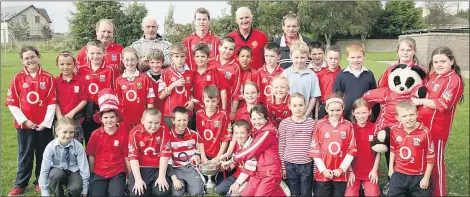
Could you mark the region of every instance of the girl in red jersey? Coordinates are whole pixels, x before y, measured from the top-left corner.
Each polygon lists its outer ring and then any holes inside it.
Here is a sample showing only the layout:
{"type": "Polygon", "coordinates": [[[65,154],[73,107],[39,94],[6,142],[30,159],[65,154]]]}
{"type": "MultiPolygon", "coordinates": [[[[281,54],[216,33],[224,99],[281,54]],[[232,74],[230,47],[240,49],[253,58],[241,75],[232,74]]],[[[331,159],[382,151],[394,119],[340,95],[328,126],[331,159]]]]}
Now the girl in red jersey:
{"type": "Polygon", "coordinates": [[[289,108],[289,101],[291,97],[288,93],[289,93],[289,83],[288,79],[284,76],[281,75],[274,78],[271,83],[272,87],[272,94],[266,100],[265,105],[269,112],[271,122],[277,129],[281,121],[291,116],[293,112],[289,108]]]}
{"type": "Polygon", "coordinates": [[[353,125],[348,121],[343,118],[344,101],[338,93],[333,93],[326,101],[325,107],[328,115],[316,123],[313,133],[310,151],[310,156],[313,157],[317,169],[315,173],[316,189],[314,196],[344,196],[347,184],[349,174],[347,171],[357,152],[355,139],[353,129],[353,125]]]}
{"type": "Polygon", "coordinates": [[[457,64],[453,53],[448,47],[444,46],[435,49],[432,54],[432,59],[429,64],[430,75],[426,85],[427,93],[426,98],[420,99],[412,98],[413,104],[420,106],[418,109],[418,120],[422,122],[424,126],[429,127],[433,141],[436,148],[436,165],[433,169],[432,174],[432,183],[434,186],[433,196],[446,196],[446,171],[444,161],[444,157],[445,148],[451,129],[457,103],[463,103],[463,95],[464,85],[459,66],[457,64]]]}
{"type": "Polygon", "coordinates": [[[242,107],[238,109],[235,116],[235,120],[245,119],[251,123],[250,120],[250,113],[249,113],[253,107],[257,104],[257,101],[260,95],[260,92],[258,86],[253,82],[249,80],[245,82],[243,87],[242,90],[243,99],[245,100],[246,104],[242,107]]]}
{"type": "MultiPolygon", "coordinates": [[[[256,82],[256,75],[257,71],[251,67],[252,57],[252,52],[251,48],[247,46],[242,46],[238,51],[237,58],[238,63],[239,61],[240,69],[240,75],[239,79],[240,83],[244,84],[247,81],[251,81],[256,82]]],[[[239,109],[240,108],[244,107],[246,103],[245,102],[243,95],[243,88],[242,88],[237,91],[236,89],[234,93],[234,94],[238,94],[238,100],[236,96],[233,105],[238,105],[239,109]]]]}
{"type": "Polygon", "coordinates": [[[359,190],[363,185],[365,196],[380,196],[380,193],[378,183],[378,170],[380,159],[380,154],[376,154],[371,148],[369,144],[374,138],[374,123],[370,122],[371,109],[367,102],[361,98],[355,101],[351,106],[352,114],[351,120],[353,124],[354,132],[356,140],[358,153],[351,164],[351,167],[349,171],[349,177],[348,184],[346,189],[345,196],[359,196],[359,190]]]}

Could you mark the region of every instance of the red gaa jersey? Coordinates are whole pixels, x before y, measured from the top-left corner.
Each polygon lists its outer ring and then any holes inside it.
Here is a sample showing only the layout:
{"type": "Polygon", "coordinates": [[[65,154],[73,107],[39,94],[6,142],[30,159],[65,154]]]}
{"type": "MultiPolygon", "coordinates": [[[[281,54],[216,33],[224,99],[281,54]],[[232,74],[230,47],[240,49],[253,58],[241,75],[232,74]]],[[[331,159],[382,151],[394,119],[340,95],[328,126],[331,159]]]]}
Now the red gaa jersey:
{"type": "Polygon", "coordinates": [[[152,85],[149,78],[144,74],[138,71],[137,70],[133,76],[129,76],[124,72],[116,81],[115,89],[120,102],[122,113],[123,122],[130,124],[138,124],[141,122],[141,118],[145,109],[147,109],[147,104],[154,104],[155,94],[152,85]]]}
{"type": "Polygon", "coordinates": [[[394,170],[401,173],[409,175],[424,175],[426,170],[427,163],[434,163],[435,159],[434,146],[431,140],[431,135],[428,129],[420,122],[420,125],[409,133],[405,131],[402,125],[400,124],[395,125],[390,128],[390,151],[395,152],[395,161],[394,170]]]}
{"type": "MultiPolygon", "coordinates": [[[[241,160],[235,163],[236,167],[236,170],[233,176],[238,178],[239,176],[242,172],[245,173],[248,171],[246,170],[244,170],[245,161],[243,160],[241,160]]],[[[250,136],[248,139],[243,146],[243,147],[239,144],[237,143],[234,148],[233,152],[236,154],[240,153],[240,152],[243,148],[247,148],[251,143],[253,139],[250,136]]]]}
{"type": "MultiPolygon", "coordinates": [[[[121,46],[115,43],[111,43],[108,47],[105,48],[105,53],[103,57],[104,63],[105,61],[108,66],[112,67],[115,74],[115,78],[116,78],[120,75],[121,71],[121,55],[123,49],[125,49],[121,46]]],[[[80,50],[77,55],[77,65],[86,65],[88,62],[88,58],[86,54],[86,45],[84,45],[80,50]]]]}
{"type": "Polygon", "coordinates": [[[318,72],[316,74],[318,78],[321,94],[320,98],[320,102],[325,103],[327,98],[332,94],[334,82],[338,73],[341,71],[341,67],[337,66],[336,70],[332,71],[328,68],[327,67],[323,68],[318,72]]]}
{"type": "Polygon", "coordinates": [[[374,165],[376,154],[371,148],[370,144],[373,140],[375,138],[374,133],[374,127],[375,127],[374,123],[368,121],[364,127],[359,126],[357,123],[353,125],[354,131],[354,136],[356,140],[357,148],[357,154],[351,164],[351,166],[357,180],[364,180],[368,181],[369,180],[368,176],[374,165]]]}
{"type": "Polygon", "coordinates": [[[88,97],[87,94],[85,80],[80,76],[74,73],[71,80],[69,81],[64,80],[61,74],[54,79],[56,84],[57,94],[57,103],[60,108],[61,113],[64,115],[68,113],[78,105],[81,101],[86,101],[88,97]]]}
{"type": "Polygon", "coordinates": [[[122,172],[126,172],[126,166],[125,159],[128,155],[128,142],[129,136],[126,127],[121,126],[111,135],[107,134],[102,126],[93,132],[88,143],[86,147],[86,154],[90,156],[94,156],[95,159],[93,172],[98,175],[106,178],[110,178],[122,172]]]}
{"type": "Polygon", "coordinates": [[[256,83],[258,86],[261,92],[259,99],[258,98],[259,102],[265,103],[267,98],[271,95],[271,91],[272,85],[271,83],[273,78],[282,74],[283,68],[278,64],[272,73],[269,73],[267,66],[265,65],[257,71],[257,76],[255,77],[256,81],[256,83]]]}
{"type": "Polygon", "coordinates": [[[215,60],[219,63],[219,67],[218,68],[220,72],[221,72],[225,79],[227,94],[227,98],[229,99],[229,103],[228,101],[227,104],[231,104],[237,94],[236,93],[238,89],[239,89],[241,84],[240,81],[240,69],[238,64],[237,64],[235,59],[230,60],[226,63],[223,66],[220,62],[220,58],[218,55],[215,60]]]}
{"type": "Polygon", "coordinates": [[[198,147],[202,140],[197,132],[186,128],[183,138],[178,137],[178,135],[174,129],[171,129],[170,134],[170,139],[172,158],[174,167],[185,166],[191,163],[190,158],[196,154],[199,154],[198,147]]]}
{"type": "Polygon", "coordinates": [[[226,112],[218,109],[210,118],[202,108],[201,110],[197,111],[196,116],[196,129],[203,140],[205,154],[210,157],[216,157],[220,149],[222,142],[227,142],[231,141],[232,135],[231,131],[229,131],[229,117],[226,112]]]}
{"type": "MultiPolygon", "coordinates": [[[[313,132],[312,141],[309,156],[315,158],[321,159],[324,163],[326,168],[331,170],[338,169],[345,158],[346,155],[356,156],[357,152],[353,128],[352,124],[342,117],[335,128],[329,121],[327,115],[325,117],[317,122],[313,132]]],[[[318,169],[315,174],[315,180],[324,182],[328,181],[347,182],[349,173],[344,173],[339,177],[334,176],[333,179],[326,178],[318,169]]]]}
{"type": "Polygon", "coordinates": [[[132,128],[129,135],[129,143],[128,147],[129,153],[129,160],[138,160],[140,167],[150,167],[159,168],[160,157],[171,157],[170,138],[170,134],[168,129],[165,124],[161,124],[159,129],[155,133],[151,134],[147,132],[142,124],[140,124],[132,128]]]}
{"type": "Polygon", "coordinates": [[[94,103],[98,104],[98,100],[97,96],[99,91],[105,88],[110,88],[115,89],[113,88],[115,81],[115,77],[114,73],[113,68],[109,66],[103,61],[103,65],[96,70],[92,70],[90,63],[83,65],[77,67],[78,75],[85,79],[86,87],[88,94],[89,98],[88,99],[94,103]]]}
{"type": "Polygon", "coordinates": [[[159,111],[163,113],[164,109],[164,100],[161,100],[158,96],[161,92],[162,90],[163,92],[166,87],[166,83],[165,85],[160,75],[160,79],[158,79],[158,81],[155,80],[150,73],[150,70],[146,72],[146,73],[150,80],[155,94],[154,104],[154,108],[158,109],[159,111]]]}
{"type": "MultiPolygon", "coordinates": [[[[247,37],[243,37],[239,31],[239,30],[234,31],[226,35],[235,39],[236,46],[235,51],[238,51],[242,46],[247,46],[251,48],[252,50],[252,56],[253,58],[252,63],[252,67],[257,70],[258,69],[262,67],[264,60],[263,62],[264,54],[264,49],[265,45],[269,42],[267,35],[263,32],[256,29],[251,28],[249,33],[247,37]]],[[[235,58],[237,54],[236,52],[233,54],[233,58],[235,58]]]]}
{"type": "Polygon", "coordinates": [[[422,122],[425,126],[429,128],[433,138],[435,139],[447,141],[448,137],[450,133],[457,104],[464,91],[464,85],[462,79],[458,76],[456,72],[452,70],[448,73],[443,75],[439,75],[435,73],[432,73],[426,86],[427,93],[426,98],[433,100],[437,108],[437,110],[423,106],[419,106],[418,111],[418,120],[422,122]]]}
{"type": "MultiPolygon", "coordinates": [[[[400,64],[399,60],[398,62],[393,65],[394,66],[389,66],[384,72],[383,74],[378,81],[377,86],[379,88],[389,88],[388,82],[388,78],[390,74],[392,69],[399,64],[400,64]]],[[[409,65],[409,67],[418,66],[424,71],[425,71],[426,75],[428,74],[428,70],[424,67],[417,64],[415,63],[417,62],[413,62],[413,63],[409,65]]],[[[427,81],[427,79],[426,77],[423,81],[422,85],[425,85],[427,81]]]]}
{"type": "Polygon", "coordinates": [[[272,95],[270,96],[269,96],[267,101],[265,104],[266,107],[270,118],[270,122],[272,123],[274,127],[278,128],[279,125],[281,121],[288,117],[292,116],[292,112],[290,111],[288,107],[288,103],[290,99],[290,95],[287,95],[282,102],[283,103],[277,104],[275,103],[275,99],[273,95],[272,95]]]}
{"type": "MultiPolygon", "coordinates": [[[[197,111],[203,107],[204,106],[203,99],[203,93],[204,87],[208,86],[209,85],[216,85],[219,90],[220,91],[226,89],[226,85],[225,80],[221,72],[215,67],[209,67],[201,74],[197,71],[197,67],[194,73],[194,98],[198,101],[195,105],[195,111],[197,111]]],[[[221,100],[218,105],[221,106],[221,100]]]]}
{"type": "Polygon", "coordinates": [[[214,58],[219,54],[218,47],[220,43],[220,39],[215,35],[210,32],[209,32],[203,37],[202,38],[198,36],[194,31],[192,34],[185,38],[182,42],[186,47],[187,49],[187,56],[186,63],[190,68],[192,70],[196,70],[197,66],[194,59],[194,53],[193,55],[194,46],[200,43],[204,43],[208,45],[210,50],[210,53],[209,58],[214,58]]]}
{"type": "MultiPolygon", "coordinates": [[[[7,106],[11,106],[18,107],[27,119],[38,125],[44,123],[48,105],[56,104],[56,89],[53,76],[39,67],[35,77],[32,77],[25,66],[22,71],[15,75],[9,87],[5,104],[7,106]]],[[[20,125],[15,119],[15,128],[21,128],[19,129],[27,128],[25,125],[20,125]]]]}
{"type": "MultiPolygon", "coordinates": [[[[175,69],[173,65],[167,68],[162,71],[162,79],[167,87],[171,85],[175,81],[181,79],[185,79],[185,85],[182,87],[176,87],[172,90],[170,96],[166,97],[164,103],[165,103],[163,115],[167,117],[171,117],[171,112],[175,107],[180,106],[184,106],[187,102],[191,100],[192,91],[194,78],[194,71],[190,70],[186,67],[184,68],[184,72],[182,73],[176,69],[175,69]]],[[[190,117],[192,114],[192,110],[189,113],[190,117]]]]}
{"type": "Polygon", "coordinates": [[[247,105],[244,106],[240,108],[236,111],[235,120],[235,121],[238,120],[242,119],[247,120],[251,125],[250,114],[247,108],[247,105]]]}
{"type": "Polygon", "coordinates": [[[240,84],[239,89],[235,91],[237,94],[237,96],[233,98],[235,98],[235,100],[239,100],[239,107],[242,107],[246,105],[246,103],[243,97],[243,91],[244,85],[247,80],[249,80],[256,83],[257,72],[256,70],[252,68],[247,68],[249,69],[245,70],[240,69],[240,84]]]}

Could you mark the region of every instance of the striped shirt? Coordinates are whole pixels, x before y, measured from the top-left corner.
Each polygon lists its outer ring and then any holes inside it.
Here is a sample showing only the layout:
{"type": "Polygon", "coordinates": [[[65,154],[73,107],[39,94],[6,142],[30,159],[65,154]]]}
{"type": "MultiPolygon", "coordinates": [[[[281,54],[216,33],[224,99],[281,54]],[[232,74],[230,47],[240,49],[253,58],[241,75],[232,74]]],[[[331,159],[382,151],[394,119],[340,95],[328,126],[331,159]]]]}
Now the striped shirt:
{"type": "Polygon", "coordinates": [[[170,50],[171,43],[165,40],[159,35],[157,33],[157,38],[153,40],[148,40],[143,37],[140,39],[136,41],[131,44],[131,47],[135,49],[140,57],[146,57],[150,50],[155,49],[161,49],[164,54],[164,67],[171,65],[170,50]]]}
{"type": "Polygon", "coordinates": [[[309,117],[305,120],[301,122],[297,122],[292,120],[292,116],[281,121],[278,131],[279,131],[279,152],[281,160],[282,169],[285,169],[285,161],[292,163],[299,164],[304,164],[312,162],[312,158],[308,157],[309,149],[312,138],[312,133],[315,125],[315,121],[309,117]]]}

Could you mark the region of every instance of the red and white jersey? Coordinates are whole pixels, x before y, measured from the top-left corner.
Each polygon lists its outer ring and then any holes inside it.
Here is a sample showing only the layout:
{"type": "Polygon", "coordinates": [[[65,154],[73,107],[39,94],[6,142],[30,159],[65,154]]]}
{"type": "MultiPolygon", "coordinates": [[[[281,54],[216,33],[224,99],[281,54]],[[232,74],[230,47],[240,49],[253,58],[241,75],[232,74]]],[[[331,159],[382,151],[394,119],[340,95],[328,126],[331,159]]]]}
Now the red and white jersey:
{"type": "Polygon", "coordinates": [[[418,120],[422,122],[425,126],[429,128],[433,138],[440,140],[447,141],[450,134],[451,129],[457,104],[464,91],[464,85],[462,79],[458,76],[456,72],[452,70],[451,72],[443,75],[439,75],[435,73],[432,73],[426,86],[427,93],[426,98],[433,100],[437,108],[436,110],[423,106],[418,106],[418,120]]]}
{"type": "Polygon", "coordinates": [[[61,73],[59,76],[54,79],[56,84],[57,94],[57,103],[60,108],[61,113],[64,115],[68,113],[76,107],[79,103],[88,99],[88,95],[87,94],[85,81],[82,77],[77,75],[78,74],[73,74],[72,79],[69,81],[64,80],[61,73]]]}
{"type": "Polygon", "coordinates": [[[115,77],[114,71],[112,67],[107,65],[103,60],[103,65],[96,70],[92,70],[90,63],[83,65],[77,67],[78,75],[84,78],[86,83],[86,88],[88,92],[89,100],[97,104],[98,104],[98,92],[103,89],[110,88],[114,89],[115,77]]]}
{"type": "MultiPolygon", "coordinates": [[[[203,107],[204,106],[203,99],[203,95],[204,87],[208,86],[209,85],[216,85],[219,90],[220,91],[226,89],[226,83],[224,78],[222,74],[217,68],[213,67],[208,67],[201,75],[197,70],[195,71],[194,72],[194,98],[198,101],[195,105],[195,111],[197,111],[203,107]]],[[[219,102],[219,106],[221,107],[221,102],[219,102]]]]}
{"type": "Polygon", "coordinates": [[[210,54],[209,58],[215,58],[219,53],[218,48],[220,43],[220,39],[215,35],[210,32],[209,32],[203,37],[202,38],[197,35],[196,32],[194,32],[186,38],[181,42],[186,46],[187,50],[187,56],[186,63],[190,68],[192,70],[196,70],[197,66],[195,62],[194,57],[193,51],[195,46],[196,45],[200,43],[204,43],[208,45],[210,50],[210,54]]]}
{"type": "Polygon", "coordinates": [[[235,100],[240,100],[239,106],[242,106],[244,103],[245,102],[243,96],[243,88],[246,81],[249,80],[256,83],[257,73],[257,71],[256,70],[252,68],[247,68],[249,69],[245,70],[240,69],[240,85],[238,91],[236,91],[238,95],[235,100]]]}
{"type": "Polygon", "coordinates": [[[328,97],[332,94],[333,90],[334,80],[335,82],[336,76],[341,72],[341,68],[342,67],[338,66],[335,71],[332,71],[328,68],[322,68],[320,71],[316,72],[316,74],[318,78],[321,95],[319,99],[319,101],[325,103],[328,97]]]}
{"type": "Polygon", "coordinates": [[[140,124],[132,128],[129,135],[129,157],[128,155],[129,160],[139,160],[139,167],[150,167],[159,168],[160,157],[171,157],[170,134],[168,129],[165,124],[161,124],[159,129],[156,133],[151,134],[147,132],[142,124],[140,124]]]}
{"type": "Polygon", "coordinates": [[[155,99],[155,94],[151,83],[149,78],[144,74],[136,71],[133,76],[129,76],[125,73],[122,74],[122,76],[118,77],[116,81],[115,88],[121,106],[123,122],[129,124],[139,124],[144,111],[147,107],[148,104],[153,104],[155,99]]]}
{"type": "Polygon", "coordinates": [[[163,113],[164,109],[164,100],[161,100],[158,96],[160,93],[166,89],[166,84],[165,84],[160,75],[160,79],[156,80],[154,79],[150,73],[150,70],[146,72],[146,73],[150,80],[155,94],[154,104],[154,108],[158,109],[159,111],[163,113]]]}
{"type": "Polygon", "coordinates": [[[283,68],[279,65],[281,64],[277,64],[277,65],[272,73],[269,73],[267,66],[265,65],[257,71],[256,78],[255,76],[256,81],[255,81],[261,91],[260,96],[258,99],[259,102],[265,103],[267,98],[271,96],[271,91],[272,85],[271,83],[273,78],[282,74],[283,68]]]}
{"type": "MultiPolygon", "coordinates": [[[[239,30],[236,30],[232,32],[227,34],[227,36],[234,38],[236,45],[235,51],[237,51],[243,46],[247,46],[251,48],[252,50],[252,67],[256,69],[260,69],[263,64],[264,53],[264,49],[265,45],[269,42],[268,37],[265,33],[259,30],[250,27],[250,31],[246,38],[242,35],[241,34],[239,30]]],[[[237,53],[233,53],[233,58],[237,57],[237,53]]]]}
{"type": "Polygon", "coordinates": [[[246,103],[245,105],[239,108],[236,112],[235,117],[235,122],[236,120],[240,120],[242,119],[248,121],[251,125],[250,114],[247,108],[247,107],[246,103]]]}
{"type": "Polygon", "coordinates": [[[218,55],[215,60],[215,61],[219,63],[219,67],[218,68],[221,72],[225,79],[225,81],[227,89],[227,98],[228,98],[230,102],[227,102],[231,104],[232,102],[235,98],[235,96],[238,96],[237,91],[240,87],[242,85],[239,76],[240,78],[240,68],[238,64],[235,59],[230,60],[226,63],[222,65],[220,62],[220,58],[218,55]]]}
{"type": "MultiPolygon", "coordinates": [[[[345,158],[346,155],[356,156],[357,152],[356,143],[352,124],[348,121],[341,117],[337,126],[335,127],[330,123],[327,116],[317,122],[313,132],[312,141],[309,155],[310,157],[322,159],[326,168],[331,170],[338,169],[345,158]]],[[[344,173],[339,177],[334,176],[333,179],[325,178],[324,175],[317,170],[315,174],[315,180],[320,181],[330,181],[347,182],[349,173],[344,173]]]]}
{"type": "MultiPolygon", "coordinates": [[[[238,177],[242,172],[246,173],[247,171],[248,170],[244,170],[245,161],[243,160],[241,160],[235,163],[236,167],[236,170],[233,176],[238,177]]],[[[233,153],[238,154],[243,148],[247,148],[251,143],[253,140],[253,138],[249,136],[247,140],[243,146],[237,143],[234,148],[233,153]]],[[[246,181],[248,181],[247,179],[246,181]]],[[[249,180],[249,177],[248,178],[249,180]]]]}
{"type": "Polygon", "coordinates": [[[370,143],[375,139],[374,130],[375,126],[374,123],[368,121],[364,127],[359,126],[357,123],[353,125],[354,131],[357,147],[357,153],[354,159],[351,164],[351,167],[354,173],[357,180],[369,180],[368,176],[374,165],[376,154],[371,148],[370,143]]]}
{"type": "MultiPolygon", "coordinates": [[[[191,100],[193,84],[194,80],[194,72],[187,67],[185,67],[183,73],[175,69],[173,65],[170,66],[162,71],[162,79],[167,87],[171,85],[175,81],[180,79],[184,79],[185,83],[183,87],[176,87],[172,90],[170,96],[166,97],[164,102],[165,104],[164,109],[163,116],[169,117],[171,116],[171,112],[175,107],[180,106],[184,106],[187,102],[191,100]]],[[[190,111],[189,115],[192,116],[192,111],[190,111]]]]}
{"type": "MultiPolygon", "coordinates": [[[[392,69],[399,64],[400,64],[399,60],[398,62],[393,65],[394,66],[389,66],[384,72],[383,74],[378,81],[377,86],[377,88],[389,88],[388,82],[388,78],[390,74],[392,69]]],[[[417,62],[414,62],[407,67],[410,67],[417,66],[421,68],[424,72],[425,70],[426,75],[428,74],[428,70],[424,67],[417,64],[415,63],[417,62]]],[[[427,81],[427,77],[426,76],[424,80],[423,78],[423,82],[422,85],[425,85],[427,81]]]]}
{"type": "Polygon", "coordinates": [[[229,117],[226,112],[218,109],[213,115],[209,117],[203,109],[196,112],[196,129],[203,140],[202,142],[204,145],[205,155],[212,157],[216,157],[220,149],[222,142],[227,142],[231,141],[232,137],[231,129],[229,131],[229,117]]]}
{"type": "Polygon", "coordinates": [[[292,113],[288,106],[288,103],[290,99],[290,95],[287,95],[284,99],[281,104],[276,104],[275,101],[274,95],[270,95],[265,103],[266,108],[267,108],[270,119],[270,122],[277,128],[282,120],[291,116],[292,116],[292,113]]]}
{"type": "Polygon", "coordinates": [[[179,138],[175,130],[171,128],[170,135],[170,139],[172,158],[174,167],[185,166],[191,163],[190,158],[196,154],[199,154],[198,146],[202,140],[197,132],[186,128],[183,138],[179,138]]]}
{"type": "MultiPolygon", "coordinates": [[[[15,75],[9,87],[5,104],[7,106],[11,106],[18,107],[27,119],[38,125],[44,122],[48,105],[56,104],[56,89],[54,79],[52,75],[44,70],[40,66],[38,69],[35,77],[32,77],[25,66],[22,71],[15,75]]],[[[15,119],[15,128],[21,128],[19,129],[28,128],[23,125],[19,125],[15,119]]]]}
{"type": "Polygon", "coordinates": [[[401,173],[409,175],[423,175],[426,170],[427,163],[435,163],[435,158],[434,147],[433,142],[431,138],[431,134],[428,129],[421,123],[417,128],[410,132],[405,131],[402,125],[400,124],[395,125],[390,128],[390,151],[395,152],[395,161],[394,170],[401,173]]]}
{"type": "MultiPolygon", "coordinates": [[[[104,62],[106,62],[106,65],[112,67],[116,78],[119,76],[122,70],[121,65],[121,55],[122,51],[124,48],[118,44],[114,43],[112,43],[107,47],[105,49],[105,53],[103,57],[104,62]]],[[[80,50],[77,55],[77,65],[84,65],[88,64],[88,58],[86,54],[86,45],[84,45],[80,50]]]]}

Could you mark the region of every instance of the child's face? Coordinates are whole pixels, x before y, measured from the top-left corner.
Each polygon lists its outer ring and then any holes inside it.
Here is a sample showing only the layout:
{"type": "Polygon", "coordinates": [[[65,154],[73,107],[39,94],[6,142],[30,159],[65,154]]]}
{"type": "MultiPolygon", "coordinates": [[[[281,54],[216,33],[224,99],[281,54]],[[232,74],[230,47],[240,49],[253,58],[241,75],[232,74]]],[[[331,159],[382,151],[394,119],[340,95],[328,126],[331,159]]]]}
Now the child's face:
{"type": "Polygon", "coordinates": [[[371,111],[366,106],[362,106],[357,108],[352,113],[355,118],[357,122],[357,123],[361,124],[365,124],[367,121],[371,113],[371,111]]]}
{"type": "Polygon", "coordinates": [[[226,41],[222,41],[223,43],[220,47],[219,45],[219,50],[221,59],[228,60],[232,58],[235,48],[235,43],[228,42],[226,41]]]}
{"type": "Polygon", "coordinates": [[[176,131],[184,131],[187,127],[189,119],[189,117],[188,113],[181,113],[177,112],[176,114],[175,112],[173,119],[172,119],[174,127],[175,127],[176,131]]]}
{"type": "Polygon", "coordinates": [[[171,59],[173,64],[177,67],[179,68],[184,66],[186,58],[186,55],[183,53],[175,53],[171,55],[171,59]]]}
{"type": "Polygon", "coordinates": [[[256,113],[258,112],[252,112],[250,115],[250,119],[252,124],[256,129],[260,129],[261,128],[265,125],[266,125],[267,121],[267,119],[261,114],[256,113]]]}
{"type": "Polygon", "coordinates": [[[208,111],[212,112],[216,111],[218,103],[218,99],[217,97],[213,98],[209,98],[206,94],[203,94],[203,100],[204,106],[208,111]]]}
{"type": "Polygon", "coordinates": [[[196,62],[196,64],[198,67],[202,67],[207,66],[208,59],[209,59],[207,54],[201,51],[196,51],[195,55],[194,53],[194,58],[196,62]]]}
{"type": "Polygon", "coordinates": [[[328,116],[334,120],[339,120],[341,117],[343,113],[343,105],[341,103],[337,102],[333,102],[328,105],[326,111],[327,109],[328,116]]]}
{"type": "Polygon", "coordinates": [[[58,139],[60,144],[65,145],[69,143],[72,139],[74,136],[75,131],[74,127],[70,126],[66,126],[57,131],[58,139]]]}
{"type": "Polygon", "coordinates": [[[355,69],[361,69],[364,61],[364,54],[360,51],[353,51],[349,53],[347,58],[350,66],[355,69]]]}
{"type": "Polygon", "coordinates": [[[291,60],[292,58],[294,68],[298,69],[302,69],[306,68],[306,63],[308,59],[308,54],[306,53],[302,53],[299,51],[293,51],[293,53],[291,55],[291,60]]]}
{"type": "Polygon", "coordinates": [[[438,74],[444,74],[448,72],[452,69],[452,65],[454,64],[454,60],[450,60],[446,55],[442,54],[437,54],[432,57],[432,62],[434,71],[438,74]]]}
{"type": "Polygon", "coordinates": [[[247,68],[249,67],[252,60],[252,55],[249,51],[245,50],[243,50],[243,52],[242,50],[238,56],[238,59],[237,59],[240,64],[240,66],[242,69],[247,68]]]}
{"type": "Polygon", "coordinates": [[[417,118],[417,110],[415,109],[398,109],[397,112],[396,117],[399,122],[405,127],[403,128],[413,128],[416,122],[417,118]]]}
{"type": "Polygon", "coordinates": [[[194,25],[196,30],[199,31],[207,31],[209,28],[210,21],[207,14],[197,13],[195,14],[194,25]]]}
{"type": "Polygon", "coordinates": [[[138,63],[138,59],[135,54],[130,52],[125,52],[122,57],[122,61],[126,70],[131,70],[136,69],[137,63],[138,63]]]}
{"type": "Polygon", "coordinates": [[[323,59],[324,51],[320,48],[312,48],[310,52],[310,58],[312,59],[312,63],[316,65],[321,65],[323,63],[323,59]]]}
{"type": "Polygon", "coordinates": [[[149,65],[151,72],[156,73],[161,73],[163,65],[163,61],[159,60],[149,60],[149,65]]]}
{"type": "Polygon", "coordinates": [[[278,61],[280,57],[276,52],[277,51],[271,50],[264,50],[264,58],[266,65],[271,66],[273,67],[277,65],[277,61],[278,61]]]}
{"type": "Polygon", "coordinates": [[[409,44],[405,42],[401,42],[399,45],[398,52],[398,57],[401,63],[409,63],[413,61],[413,56],[415,55],[415,51],[409,44]]]}
{"type": "Polygon", "coordinates": [[[340,53],[335,51],[328,51],[327,53],[327,57],[326,59],[328,68],[331,70],[335,70],[338,66],[341,59],[340,57],[340,53]]]}
{"type": "Polygon", "coordinates": [[[34,51],[29,50],[27,51],[22,53],[22,62],[26,67],[30,69],[34,69],[38,68],[39,64],[39,58],[34,51]]]}
{"type": "Polygon", "coordinates": [[[152,115],[146,114],[142,117],[141,122],[148,133],[152,134],[158,131],[161,126],[161,115],[152,115]]]}
{"type": "Polygon", "coordinates": [[[244,100],[245,98],[246,103],[251,104],[256,104],[257,100],[259,96],[259,93],[255,87],[251,85],[246,85],[244,86],[243,95],[244,100]]]}
{"type": "Polygon", "coordinates": [[[60,70],[62,75],[65,76],[69,76],[73,75],[73,72],[75,67],[75,63],[72,57],[70,56],[59,56],[58,59],[57,66],[58,66],[60,70]]]}
{"type": "Polygon", "coordinates": [[[113,111],[110,111],[102,113],[101,120],[105,128],[111,128],[115,127],[118,121],[118,118],[115,112],[113,111]]]}
{"type": "Polygon", "coordinates": [[[233,131],[234,129],[233,134],[234,136],[237,141],[237,143],[242,144],[244,144],[250,136],[250,135],[246,128],[242,126],[234,126],[233,131]]]}
{"type": "Polygon", "coordinates": [[[288,81],[284,80],[277,79],[277,80],[272,81],[272,93],[276,99],[282,99],[286,97],[289,91],[289,86],[288,81]]]}
{"type": "Polygon", "coordinates": [[[103,49],[100,48],[96,46],[90,45],[88,45],[86,50],[88,59],[91,63],[96,65],[97,64],[101,64],[103,59],[104,53],[103,49]]]}
{"type": "Polygon", "coordinates": [[[296,98],[291,98],[289,105],[289,109],[291,110],[293,116],[297,117],[301,117],[305,114],[306,106],[305,101],[303,98],[295,97],[296,98]]]}

